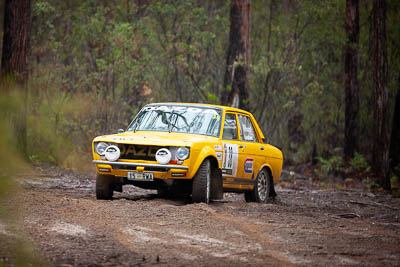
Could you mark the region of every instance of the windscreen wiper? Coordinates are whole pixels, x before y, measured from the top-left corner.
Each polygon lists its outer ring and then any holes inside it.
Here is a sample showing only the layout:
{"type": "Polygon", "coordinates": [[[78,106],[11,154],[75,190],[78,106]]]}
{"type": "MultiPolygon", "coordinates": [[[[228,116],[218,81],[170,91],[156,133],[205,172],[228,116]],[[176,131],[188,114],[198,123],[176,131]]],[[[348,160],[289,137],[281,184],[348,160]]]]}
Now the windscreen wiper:
{"type": "Polygon", "coordinates": [[[171,133],[172,129],[172,124],[171,119],[172,121],[172,116],[174,115],[174,111],[173,108],[170,116],[168,119],[168,125],[169,133],[171,133]]]}

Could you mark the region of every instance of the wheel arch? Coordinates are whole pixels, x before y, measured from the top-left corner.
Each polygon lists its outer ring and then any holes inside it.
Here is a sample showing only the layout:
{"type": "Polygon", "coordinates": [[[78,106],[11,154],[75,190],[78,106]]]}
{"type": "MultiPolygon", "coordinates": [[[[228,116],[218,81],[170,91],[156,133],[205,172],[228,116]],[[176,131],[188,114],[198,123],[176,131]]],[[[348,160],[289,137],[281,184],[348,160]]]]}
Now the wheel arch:
{"type": "MultiPolygon", "coordinates": [[[[191,168],[189,178],[192,178],[197,172],[204,160],[208,158],[212,158],[215,160],[217,160],[216,154],[214,149],[213,149],[209,146],[205,146],[199,153],[196,157],[196,158],[192,164],[193,167],[191,168]]],[[[218,160],[217,163],[218,165],[218,160]]]]}

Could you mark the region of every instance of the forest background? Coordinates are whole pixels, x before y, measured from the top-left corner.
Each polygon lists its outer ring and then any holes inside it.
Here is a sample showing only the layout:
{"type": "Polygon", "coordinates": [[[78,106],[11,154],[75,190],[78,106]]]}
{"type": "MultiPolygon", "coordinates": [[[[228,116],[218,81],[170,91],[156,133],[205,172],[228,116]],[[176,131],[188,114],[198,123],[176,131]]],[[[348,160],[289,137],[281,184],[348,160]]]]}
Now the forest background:
{"type": "MultiPolygon", "coordinates": [[[[27,83],[24,84],[28,96],[20,100],[26,108],[26,148],[24,153],[31,162],[49,162],[66,168],[87,169],[91,164],[91,140],[98,135],[115,132],[120,128],[125,128],[143,105],[152,102],[187,102],[225,104],[224,94],[233,90],[225,81],[230,43],[231,6],[234,1],[209,1],[187,0],[168,1],[146,0],[88,0],[84,1],[38,0],[31,2],[27,83]]],[[[339,174],[349,169],[368,173],[374,157],[374,96],[374,38],[374,2],[386,2],[385,8],[387,63],[387,111],[383,123],[387,128],[383,135],[391,136],[391,156],[400,153],[399,134],[394,133],[400,122],[395,117],[396,95],[400,95],[400,1],[359,1],[359,32],[356,61],[358,68],[359,97],[357,149],[351,158],[346,158],[344,153],[346,120],[345,109],[346,47],[349,43],[346,20],[346,0],[295,1],[252,0],[249,16],[249,59],[247,59],[248,98],[240,100],[255,116],[269,142],[282,147],[286,167],[314,164],[319,175],[339,174]]],[[[16,134],[2,128],[0,145],[10,148],[16,134]]],[[[3,114],[12,113],[21,105],[3,98],[0,104],[3,114]]],[[[392,184],[397,184],[400,168],[398,159],[391,162],[390,177],[392,184]]],[[[232,64],[242,65],[244,59],[238,57],[232,64]]],[[[7,116],[2,116],[3,125],[11,124],[7,116]]],[[[4,22],[4,11],[0,20],[4,22]]],[[[3,11],[5,1],[1,1],[3,11]]]]}

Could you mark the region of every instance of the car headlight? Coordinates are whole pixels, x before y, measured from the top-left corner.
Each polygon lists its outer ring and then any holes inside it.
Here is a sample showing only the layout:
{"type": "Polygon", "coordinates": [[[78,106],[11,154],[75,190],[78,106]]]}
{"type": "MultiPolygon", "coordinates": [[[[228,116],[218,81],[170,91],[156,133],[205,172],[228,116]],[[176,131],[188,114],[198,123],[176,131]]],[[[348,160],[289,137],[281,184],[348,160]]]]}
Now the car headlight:
{"type": "Polygon", "coordinates": [[[190,154],[189,148],[185,147],[180,147],[177,149],[176,156],[179,160],[184,160],[188,158],[189,156],[189,152],[190,154]]]}
{"type": "Polygon", "coordinates": [[[99,142],[95,147],[95,152],[100,155],[103,156],[107,147],[110,146],[107,143],[103,142],[99,142]]]}
{"type": "Polygon", "coordinates": [[[104,154],[106,159],[110,161],[117,161],[120,156],[120,149],[115,145],[109,145],[105,150],[104,154]]]}

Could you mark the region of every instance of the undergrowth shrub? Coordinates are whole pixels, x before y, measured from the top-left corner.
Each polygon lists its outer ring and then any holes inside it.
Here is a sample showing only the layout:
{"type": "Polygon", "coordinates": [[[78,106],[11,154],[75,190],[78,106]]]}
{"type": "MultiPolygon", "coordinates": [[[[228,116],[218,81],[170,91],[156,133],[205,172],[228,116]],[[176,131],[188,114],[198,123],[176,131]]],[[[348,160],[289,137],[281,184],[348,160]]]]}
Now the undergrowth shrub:
{"type": "Polygon", "coordinates": [[[354,171],[370,171],[371,168],[366,159],[362,154],[355,152],[354,158],[349,161],[350,165],[354,171]]]}
{"type": "Polygon", "coordinates": [[[55,87],[51,87],[44,90],[32,89],[29,99],[28,128],[28,150],[29,156],[32,161],[47,162],[61,166],[83,170],[91,167],[91,142],[94,137],[103,134],[116,133],[118,128],[125,128],[140,107],[128,107],[119,99],[106,98],[101,95],[94,92],[87,92],[71,94],[60,90],[55,87]]]}
{"type": "Polygon", "coordinates": [[[315,174],[320,177],[322,178],[326,178],[328,176],[332,174],[334,175],[338,175],[338,173],[344,170],[344,160],[342,154],[341,156],[342,148],[335,148],[333,152],[337,154],[328,158],[320,157],[315,158],[317,159],[319,163],[319,167],[314,170],[315,174]]]}

